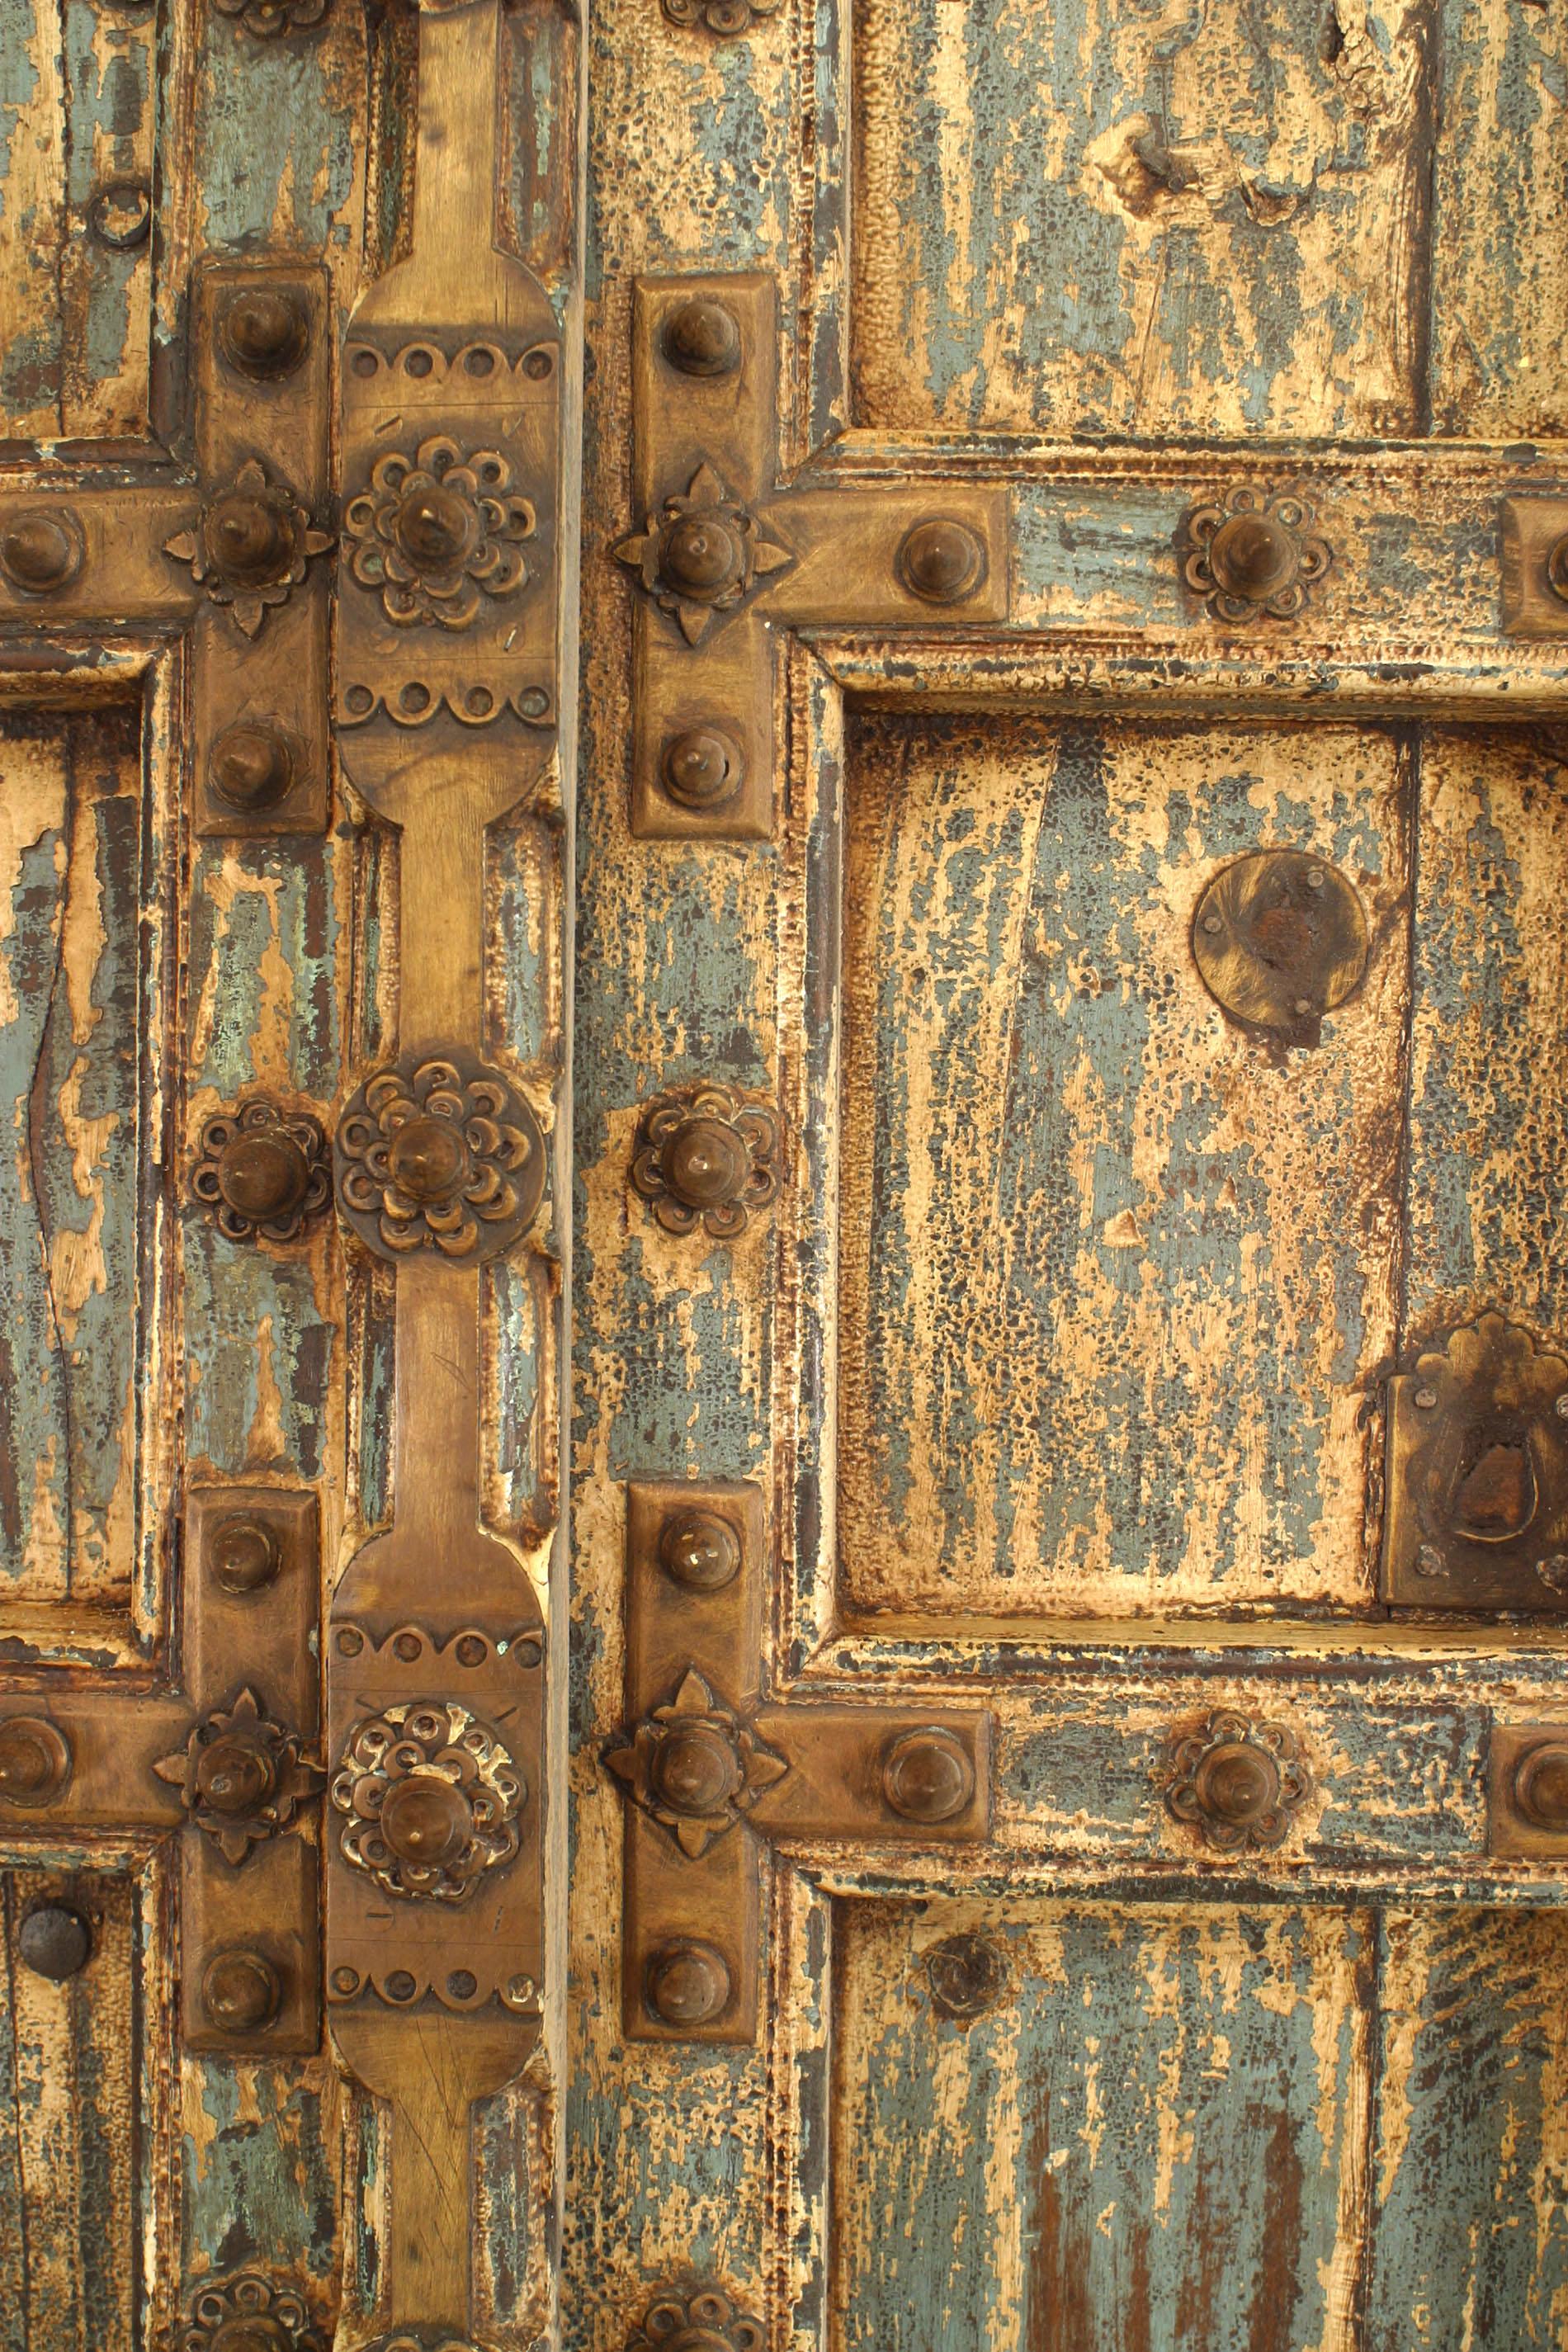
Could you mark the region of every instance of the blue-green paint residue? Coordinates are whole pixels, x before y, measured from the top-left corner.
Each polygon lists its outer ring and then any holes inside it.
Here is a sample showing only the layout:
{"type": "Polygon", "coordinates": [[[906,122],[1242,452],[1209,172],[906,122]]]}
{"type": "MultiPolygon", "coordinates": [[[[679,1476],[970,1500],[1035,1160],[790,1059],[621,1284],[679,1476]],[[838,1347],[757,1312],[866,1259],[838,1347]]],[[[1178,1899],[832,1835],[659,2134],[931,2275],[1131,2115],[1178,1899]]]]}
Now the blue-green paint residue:
{"type": "Polygon", "coordinates": [[[199,2138],[187,2133],[181,2143],[183,2184],[181,2218],[188,2276],[200,2267],[220,2274],[254,2266],[312,2279],[332,2276],[337,2269],[339,2223],[336,2152],[323,2133],[329,2107],[318,2090],[301,2090],[293,2069],[262,2065],[240,2067],[209,2060],[201,2073],[203,2126],[199,2138]]]}

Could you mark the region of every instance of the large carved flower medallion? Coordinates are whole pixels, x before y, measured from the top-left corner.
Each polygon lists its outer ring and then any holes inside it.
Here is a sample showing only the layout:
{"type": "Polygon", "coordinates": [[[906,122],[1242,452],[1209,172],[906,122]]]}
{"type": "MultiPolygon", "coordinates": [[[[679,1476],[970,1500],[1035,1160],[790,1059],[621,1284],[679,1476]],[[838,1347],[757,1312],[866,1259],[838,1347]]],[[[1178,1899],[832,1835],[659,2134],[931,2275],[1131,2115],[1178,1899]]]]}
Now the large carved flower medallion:
{"type": "Polygon", "coordinates": [[[157,1776],[177,1785],[192,1822],[212,1838],[230,1864],[244,1864],[252,1846],[287,1830],[302,1802],[320,1790],[325,1776],[320,1767],[302,1756],[297,1734],[267,1715],[255,1691],[244,1686],[226,1708],[216,1708],[192,1728],[184,1747],[153,1762],[157,1776]]]}
{"type": "Polygon", "coordinates": [[[344,516],[343,550],[354,580],[379,593],[386,617],[400,625],[435,625],[459,631],[474,624],[484,598],[500,599],[519,592],[530,577],[521,542],[535,536],[536,509],[513,486],[511,463],[498,449],[481,448],[468,455],[448,436],[434,436],[420,443],[412,457],[393,450],[375,461],[367,488],[350,500],[344,516]]]}
{"type": "Polygon", "coordinates": [[[745,1815],[763,1792],[784,1776],[788,1760],[771,1748],[745,1718],[722,1703],[700,1672],[689,1667],[671,1699],[634,1727],[627,1742],[610,1749],[604,1760],[626,1785],[633,1799],[668,1829],[684,1853],[695,1858],[745,1815]]]}
{"type": "Polygon", "coordinates": [[[262,464],[250,458],[241,465],[230,484],[203,507],[197,524],[170,537],[163,551],[185,566],[214,604],[229,608],[237,625],[250,638],[258,634],[268,609],[282,604],[305,577],[309,560],[332,547],[331,534],[316,529],[288,484],[269,481],[262,464]]]}
{"type": "Polygon", "coordinates": [[[348,1862],[369,1873],[388,1894],[455,1905],[467,1901],[486,1872],[511,1861],[520,1846],[518,1822],[527,1792],[524,1776],[495,1732],[458,1702],[396,1704],[354,1726],[331,1782],[331,1803],[344,1818],[340,1844],[348,1862]]]}
{"type": "Polygon", "coordinates": [[[500,1072],[457,1056],[409,1061],[368,1080],[344,1110],[336,1136],[339,1201],[345,1217],[377,1255],[399,1256],[428,1247],[454,1259],[487,1256],[510,1244],[534,1217],[542,1197],[546,1154],[539,1124],[528,1104],[500,1072]]]}
{"type": "Polygon", "coordinates": [[[693,476],[686,494],[672,494],[647,520],[646,531],[626,538],[613,549],[616,559],[637,572],[643,590],[675,621],[689,644],[700,642],[715,614],[735,608],[750,594],[758,578],[782,569],[793,560],[787,550],[764,539],[755,517],[728,494],[714,469],[704,462],[693,476]]]}

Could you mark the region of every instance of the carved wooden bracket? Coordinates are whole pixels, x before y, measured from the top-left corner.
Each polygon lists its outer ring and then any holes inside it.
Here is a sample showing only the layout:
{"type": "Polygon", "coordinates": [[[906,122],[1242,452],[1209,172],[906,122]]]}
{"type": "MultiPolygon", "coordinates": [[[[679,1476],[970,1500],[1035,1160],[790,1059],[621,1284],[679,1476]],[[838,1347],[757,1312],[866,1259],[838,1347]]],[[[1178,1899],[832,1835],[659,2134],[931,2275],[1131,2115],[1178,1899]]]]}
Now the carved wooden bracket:
{"type": "Polygon", "coordinates": [[[957,483],[836,488],[826,475],[778,487],[776,289],[771,277],[748,275],[638,279],[633,314],[635,528],[614,550],[633,581],[635,708],[631,829],[642,837],[766,838],[773,829],[776,631],[795,628],[966,626],[1005,619],[1008,597],[1008,502],[1005,488],[957,483]]]}
{"type": "Polygon", "coordinates": [[[634,1482],[627,1486],[626,1723],[604,1759],[627,1795],[623,1969],[624,2029],[634,2040],[751,2042],[757,2033],[763,1895],[774,1845],[974,1843],[989,1830],[991,1717],[979,1711],[763,1693],[761,1665],[766,1574],[762,1491],[748,1482],[634,1482]]]}

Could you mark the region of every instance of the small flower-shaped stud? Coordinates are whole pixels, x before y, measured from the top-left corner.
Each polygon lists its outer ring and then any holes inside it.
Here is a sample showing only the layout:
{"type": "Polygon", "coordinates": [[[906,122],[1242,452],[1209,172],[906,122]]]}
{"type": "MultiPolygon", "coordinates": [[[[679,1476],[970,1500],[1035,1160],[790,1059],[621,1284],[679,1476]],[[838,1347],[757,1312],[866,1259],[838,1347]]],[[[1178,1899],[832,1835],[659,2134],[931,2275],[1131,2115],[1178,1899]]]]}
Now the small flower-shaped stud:
{"type": "Polygon", "coordinates": [[[320,1789],[325,1777],[320,1767],[302,1757],[297,1734],[267,1715],[255,1691],[244,1686],[226,1708],[216,1708],[193,1727],[183,1748],[153,1762],[158,1777],[177,1785],[191,1819],[213,1839],[231,1864],[243,1864],[252,1845],[275,1836],[289,1826],[302,1801],[320,1789]]]}
{"type": "Polygon", "coordinates": [[[378,592],[388,619],[404,625],[435,625],[455,631],[471,626],[480,610],[481,595],[499,600],[521,589],[530,575],[521,542],[535,535],[537,514],[530,499],[514,492],[510,463],[499,450],[479,449],[466,457],[456,440],[437,435],[420,443],[413,457],[393,450],[379,457],[372,470],[369,488],[348,502],[342,544],[354,580],[378,592]]]}
{"type": "Polygon", "coordinates": [[[330,1201],[331,1186],[321,1123],[306,1112],[285,1109],[266,1097],[255,1097],[209,1117],[201,1129],[198,1156],[190,1178],[193,1195],[212,1210],[219,1230],[230,1240],[286,1242],[297,1237],[307,1219],[330,1201]]]}
{"type": "Polygon", "coordinates": [[[178,2352],[325,2352],[325,2338],[313,2326],[303,2293],[290,2282],[279,2281],[257,2271],[206,2283],[194,2294],[184,2326],[176,2335],[178,2352]]]}
{"type": "Polygon", "coordinates": [[[268,608],[282,604],[305,576],[308,561],[333,545],[331,533],[317,530],[288,485],[269,482],[260,462],[249,458],[241,465],[230,484],[203,508],[197,525],[174,535],[164,544],[165,553],[189,567],[192,576],[215,604],[230,608],[237,625],[250,638],[258,635],[268,608]]]}
{"type": "Polygon", "coordinates": [[[651,1204],[656,1221],[671,1234],[689,1234],[700,1223],[711,1237],[729,1240],[744,1229],[751,1213],[773,1201],[777,1190],[777,1121],[772,1111],[746,1101],[734,1088],[706,1082],[667,1091],[643,1106],[629,1176],[634,1189],[651,1204]]]}
{"type": "Polygon", "coordinates": [[[1310,586],[1327,572],[1331,555],[1326,541],[1311,534],[1312,511],[1303,499],[1290,492],[1268,496],[1255,488],[1237,486],[1222,504],[1204,505],[1186,518],[1184,575],[1188,586],[1206,602],[1212,614],[1233,624],[1264,615],[1290,618],[1304,607],[1310,586]]]}
{"type": "Polygon", "coordinates": [[[734,608],[750,593],[758,577],[781,570],[793,560],[788,551],[762,538],[757,521],[745,507],[730,498],[715,470],[704,462],[693,476],[687,493],[667,496],[660,509],[647,516],[646,530],[622,541],[613,551],[618,560],[637,572],[644,591],[677,622],[689,645],[700,643],[715,614],[734,608]]]}
{"type": "Polygon", "coordinates": [[[412,1061],[370,1078],[343,1112],[336,1135],[339,1201],[344,1215],[369,1247],[395,1258],[428,1246],[456,1259],[489,1255],[506,1246],[531,1222],[543,1194],[545,1148],[537,1120],[526,1102],[498,1071],[454,1057],[412,1061]]]}
{"type": "Polygon", "coordinates": [[[258,39],[272,39],[290,31],[310,29],[321,24],[328,15],[331,0],[214,0],[217,13],[237,20],[240,26],[258,39]]]}
{"type": "Polygon", "coordinates": [[[1298,1811],[1311,1793],[1311,1780],[1294,1734],[1285,1726],[1254,1720],[1237,1711],[1216,1710],[1193,1733],[1178,1739],[1173,1750],[1166,1804],[1174,1819],[1196,1829],[1208,1844],[1225,1853],[1275,1848],[1284,1841],[1298,1811]]]}
{"type": "Polygon", "coordinates": [[[331,1802],[344,1818],[341,1842],[344,1856],[392,1895],[456,1904],[468,1900],[485,1872],[510,1861],[519,1850],[518,1819],[527,1792],[523,1775],[495,1732],[458,1702],[412,1702],[393,1706],[354,1726],[331,1783],[331,1802]]]}
{"type": "Polygon", "coordinates": [[[605,1762],[626,1784],[633,1799],[669,1830],[684,1853],[695,1858],[728,1830],[789,1769],[786,1759],[768,1747],[742,1717],[721,1703],[700,1672],[689,1668],[669,1702],[658,1707],[630,1731],[628,1741],[609,1750],[605,1762]]]}
{"type": "Polygon", "coordinates": [[[707,2286],[699,2289],[661,2293],[626,2339],[626,2352],[763,2352],[766,2337],[763,2325],[716,2287],[707,2286]]]}

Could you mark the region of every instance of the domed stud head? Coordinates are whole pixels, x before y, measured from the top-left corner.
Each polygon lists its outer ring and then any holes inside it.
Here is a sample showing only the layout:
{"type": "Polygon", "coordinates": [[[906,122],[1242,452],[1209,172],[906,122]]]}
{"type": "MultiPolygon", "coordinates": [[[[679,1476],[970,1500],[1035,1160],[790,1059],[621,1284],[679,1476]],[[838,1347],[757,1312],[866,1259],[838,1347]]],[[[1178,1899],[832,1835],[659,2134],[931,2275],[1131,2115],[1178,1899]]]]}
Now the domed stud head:
{"type": "Polygon", "coordinates": [[[380,1817],[381,1834],[387,1847],[400,1860],[421,1867],[440,1868],[458,1859],[466,1850],[472,1833],[472,1816],[468,1800],[461,1790],[443,1776],[419,1772],[395,1782],[384,1796],[380,1817]]]}
{"type": "Polygon", "coordinates": [[[234,2036],[261,2031],[274,2020],[280,2005],[282,1988],[276,1969],[263,1955],[247,1948],[217,1954],[205,1968],[201,1985],[202,2005],[210,2022],[219,2031],[234,2036]]]}
{"type": "Polygon", "coordinates": [[[742,1767],[732,1744],[722,1728],[711,1724],[694,1722],[673,1727],[660,1741],[650,1760],[649,1778],[656,1795],[675,1813],[694,1817],[711,1815],[721,1811],[742,1785],[742,1767]]]}
{"type": "Polygon", "coordinates": [[[441,573],[455,568],[468,552],[479,520],[475,509],[458,494],[437,484],[423,487],[404,499],[398,509],[395,529],[399,545],[416,570],[425,574],[441,573]]]}
{"type": "Polygon", "coordinates": [[[247,722],[230,727],[217,738],[209,755],[208,785],[215,796],[238,810],[256,811],[276,806],[285,798],[294,781],[294,762],[288,742],[276,728],[247,722]]]}
{"type": "Polygon", "coordinates": [[[286,1131],[275,1129],[243,1129],[223,1148],[216,1163],[216,1185],[222,1199],[236,1215],[260,1225],[290,1217],[302,1204],[310,1183],[310,1169],[304,1151],[286,1131]]]}
{"type": "Polygon", "coordinates": [[[974,1769],[964,1745],[952,1732],[934,1727],[915,1729],[897,1736],[889,1745],[883,1758],[882,1786],[888,1806],[902,1817],[922,1825],[941,1823],[962,1812],[973,1797],[974,1769]]]}
{"type": "Polygon", "coordinates": [[[24,594],[43,597],[58,593],[75,580],[83,566],[84,544],[81,530],[75,517],[62,508],[23,509],[0,521],[0,571],[13,588],[24,594]]]}
{"type": "Polygon", "coordinates": [[[666,355],[674,368],[691,377],[712,378],[731,373],[739,366],[742,355],[741,331],[735,315],[723,304],[710,298],[694,298],[682,303],[671,312],[664,327],[663,340],[666,355]]]}
{"type": "Polygon", "coordinates": [[[710,1510],[694,1509],[679,1513],[665,1525],[659,1538],[658,1554],[661,1566],[673,1581],[689,1591],[707,1593],[721,1591],[734,1580],[741,1566],[741,1543],[736,1529],[728,1519],[710,1510]]]}
{"type": "Polygon", "coordinates": [[[661,551],[663,570],[668,578],[698,598],[712,598],[742,575],[744,555],[735,534],[712,514],[697,513],[684,516],[668,527],[661,551]]]}
{"type": "Polygon", "coordinates": [[[1547,583],[1552,592],[1563,602],[1568,603],[1568,533],[1564,533],[1556,540],[1548,551],[1545,565],[1547,583]]]}
{"type": "Polygon", "coordinates": [[[195,1787],[201,1803],[218,1815],[237,1818],[253,1812],[273,1794],[277,1782],[276,1768],[268,1756],[245,1740],[222,1737],[199,1750],[195,1771],[195,1787]]]}
{"type": "Polygon", "coordinates": [[[16,1715],[0,1720],[0,1800],[14,1806],[45,1806],[63,1791],[71,1772],[71,1749],[66,1738],[54,1724],[42,1717],[16,1715]]]}
{"type": "Polygon", "coordinates": [[[29,1912],[21,1924],[18,1939],[19,1957],[30,1970],[56,1982],[64,1981],[83,1969],[91,1952],[91,1936],[88,1923],[78,1911],[65,1905],[45,1904],[29,1912]]]}
{"type": "Polygon", "coordinates": [[[208,2339],[208,2352],[295,2352],[297,2339],[292,2330],[265,2314],[247,2314],[222,2321],[208,2339]]]}
{"type": "Polygon", "coordinates": [[[1253,1828],[1274,1811],[1281,1796],[1280,1770],[1272,1754],[1245,1740],[1219,1742],[1201,1759],[1194,1776],[1194,1790],[1199,1806],[1211,1819],[1238,1829],[1253,1828]]]}
{"type": "Polygon", "coordinates": [[[258,284],[237,289],[223,307],[218,328],[218,342],[224,358],[234,370],[254,382],[278,380],[296,372],[305,354],[310,340],[310,322],[304,300],[289,289],[258,284]]]}
{"type": "Polygon", "coordinates": [[[1224,593],[1260,604],[1289,585],[1299,567],[1301,553],[1296,537],[1280,522],[1267,512],[1245,511],[1229,516],[1215,532],[1208,550],[1208,562],[1215,583],[1224,593]]]}
{"type": "Polygon", "coordinates": [[[281,1550],[276,1534],[261,1521],[245,1515],[234,1515],[218,1521],[210,1532],[206,1546],[208,1568],[215,1582],[224,1591],[239,1598],[266,1589],[277,1579],[281,1564],[281,1550]]]}
{"type": "Polygon", "coordinates": [[[426,1113],[411,1118],[397,1130],[387,1154],[387,1166],[397,1188],[419,1203],[437,1202],[455,1197],[470,1174],[470,1155],[462,1131],[453,1121],[426,1113]]]}
{"type": "Polygon", "coordinates": [[[240,586],[257,589],[286,581],[295,560],[295,540],[291,519],[279,505],[247,490],[232,490],[222,495],[203,516],[201,528],[209,564],[221,578],[240,586]]]}
{"type": "Polygon", "coordinates": [[[1516,1806],[1524,1818],[1541,1829],[1558,1833],[1568,1832],[1568,1742],[1549,1741],[1531,1748],[1521,1759],[1514,1774],[1513,1790],[1516,1806]]]}
{"type": "Polygon", "coordinates": [[[962,601],[977,588],[984,572],[984,547],[969,527],[948,518],[931,518],[913,526],[901,543],[896,560],[898,572],[906,588],[927,602],[947,604],[962,601]]]}
{"type": "Polygon", "coordinates": [[[744,777],[744,758],[740,747],[729,734],[714,726],[702,726],[683,731],[665,746],[661,766],[663,782],[671,798],[686,806],[705,810],[719,807],[734,797],[744,777]]]}
{"type": "Polygon", "coordinates": [[[649,1958],[645,1973],[646,1997],[650,2012],[662,2022],[675,2030],[689,2030],[712,2023],[723,2011],[731,1998],[731,1972],[723,1957],[712,1944],[684,1937],[659,1947],[649,1958]]]}
{"type": "Polygon", "coordinates": [[[747,1181],[752,1162],[744,1138],[724,1121],[700,1115],[683,1122],[670,1140],[666,1156],[665,1173],[670,1190],[678,1199],[695,1208],[720,1206],[738,1197],[747,1181]]]}

